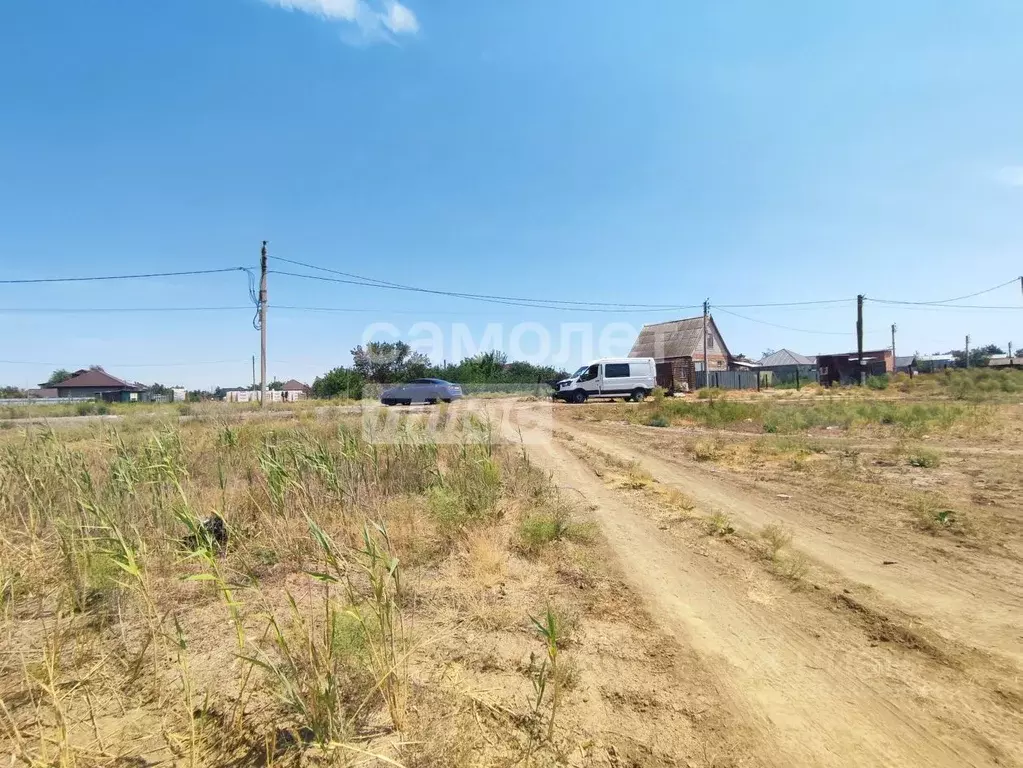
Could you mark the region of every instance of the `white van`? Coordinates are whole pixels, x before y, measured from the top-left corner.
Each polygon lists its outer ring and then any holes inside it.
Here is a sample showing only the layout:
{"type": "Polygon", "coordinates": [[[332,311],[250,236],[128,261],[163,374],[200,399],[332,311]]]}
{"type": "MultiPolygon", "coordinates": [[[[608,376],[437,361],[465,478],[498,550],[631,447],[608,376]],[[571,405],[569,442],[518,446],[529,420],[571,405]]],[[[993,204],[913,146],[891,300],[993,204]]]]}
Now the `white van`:
{"type": "Polygon", "coordinates": [[[627,398],[637,401],[643,400],[656,387],[656,366],[653,358],[605,358],[593,362],[578,369],[571,377],[557,382],[553,398],[575,403],[583,403],[589,398],[627,398]]]}

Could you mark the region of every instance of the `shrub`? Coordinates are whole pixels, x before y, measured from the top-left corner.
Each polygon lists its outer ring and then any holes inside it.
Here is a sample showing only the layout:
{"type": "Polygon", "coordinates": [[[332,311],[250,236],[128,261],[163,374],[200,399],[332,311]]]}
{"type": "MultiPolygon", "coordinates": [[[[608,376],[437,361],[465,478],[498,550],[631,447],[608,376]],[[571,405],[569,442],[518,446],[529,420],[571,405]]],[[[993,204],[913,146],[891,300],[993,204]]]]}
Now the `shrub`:
{"type": "Polygon", "coordinates": [[[548,544],[566,539],[585,543],[591,541],[595,535],[596,529],[594,525],[573,523],[567,510],[559,508],[531,512],[522,518],[515,533],[514,544],[515,548],[527,556],[537,557],[548,544]]]}
{"type": "Polygon", "coordinates": [[[922,468],[932,468],[937,467],[940,463],[940,454],[935,451],[927,449],[920,449],[908,455],[908,462],[910,466],[922,468]]]}
{"type": "Polygon", "coordinates": [[[718,452],[713,443],[707,440],[698,440],[694,445],[692,449],[693,457],[698,461],[712,461],[718,457],[718,452]]]}
{"type": "Polygon", "coordinates": [[[95,415],[97,411],[97,407],[96,402],[88,402],[78,403],[75,408],[76,414],[79,416],[95,415]]]}
{"type": "Polygon", "coordinates": [[[780,552],[792,542],[792,534],[777,524],[770,524],[761,529],[760,536],[766,545],[767,551],[766,553],[770,560],[777,560],[780,552]]]}
{"type": "Polygon", "coordinates": [[[866,386],[871,389],[876,390],[884,390],[888,388],[889,382],[888,374],[883,374],[876,376],[871,376],[866,379],[866,386]]]}
{"type": "Polygon", "coordinates": [[[716,536],[723,536],[734,533],[734,528],[728,515],[720,512],[716,512],[706,519],[705,523],[708,534],[716,536]]]}
{"type": "Polygon", "coordinates": [[[651,416],[644,422],[646,426],[656,427],[660,427],[662,428],[671,426],[669,420],[662,415],[657,414],[651,416]]]}
{"type": "Polygon", "coordinates": [[[652,391],[652,398],[655,403],[659,403],[664,400],[666,393],[665,389],[657,385],[652,391]]]}

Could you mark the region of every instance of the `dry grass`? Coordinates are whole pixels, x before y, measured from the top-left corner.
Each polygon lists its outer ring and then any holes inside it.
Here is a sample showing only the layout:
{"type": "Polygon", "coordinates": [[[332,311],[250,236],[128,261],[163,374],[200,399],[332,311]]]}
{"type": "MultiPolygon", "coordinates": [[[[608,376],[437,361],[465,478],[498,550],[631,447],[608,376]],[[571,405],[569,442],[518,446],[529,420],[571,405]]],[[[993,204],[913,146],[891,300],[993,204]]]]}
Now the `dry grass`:
{"type": "Polygon", "coordinates": [[[707,533],[713,536],[724,536],[736,532],[728,515],[720,512],[716,512],[706,518],[704,522],[707,533]]]}
{"type": "Polygon", "coordinates": [[[765,555],[769,560],[776,561],[781,551],[790,545],[792,541],[792,534],[781,526],[776,524],[770,524],[763,527],[760,533],[760,538],[765,547],[765,555]]]}
{"type": "MultiPolygon", "coordinates": [[[[537,732],[518,693],[500,706],[514,715],[488,725],[485,740],[475,725],[473,700],[441,680],[456,651],[438,653],[446,638],[471,627],[478,642],[499,645],[499,637],[527,623],[557,591],[554,566],[597,541],[595,532],[518,450],[491,442],[436,445],[413,426],[393,444],[365,443],[356,421],[267,419],[248,421],[148,419],[54,431],[11,429],[0,435],[0,625],[5,653],[0,656],[0,749],[26,765],[89,766],[164,762],[177,765],[488,765],[529,759],[543,765],[572,743],[553,707],[576,719],[574,701],[551,703],[578,684],[579,672],[562,637],[548,692],[539,698],[545,727],[537,732]],[[210,534],[214,518],[226,525],[226,542],[210,534]]],[[[494,654],[497,679],[517,662],[494,654]]],[[[521,650],[536,641],[514,634],[521,650]]]]}

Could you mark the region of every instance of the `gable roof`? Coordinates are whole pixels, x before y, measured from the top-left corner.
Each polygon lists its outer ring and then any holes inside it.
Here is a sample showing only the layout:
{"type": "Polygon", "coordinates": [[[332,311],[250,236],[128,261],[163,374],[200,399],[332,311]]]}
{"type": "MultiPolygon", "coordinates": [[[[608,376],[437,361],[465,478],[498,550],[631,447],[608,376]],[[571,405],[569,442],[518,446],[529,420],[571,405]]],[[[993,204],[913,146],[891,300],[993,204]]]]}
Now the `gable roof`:
{"type": "MultiPolygon", "coordinates": [[[[628,357],[651,357],[659,360],[670,358],[684,357],[701,358],[703,353],[702,331],[704,317],[700,316],[654,324],[644,325],[628,357]]],[[[707,321],[708,330],[714,332],[721,341],[721,351],[727,358],[731,357],[723,338],[714,321],[712,316],[708,316],[707,321]]],[[[715,349],[713,353],[718,354],[719,350],[715,349]]]]}
{"type": "Polygon", "coordinates": [[[784,366],[791,365],[810,366],[815,364],[814,360],[787,349],[781,349],[763,358],[759,363],[761,367],[784,366]]]}
{"type": "Polygon", "coordinates": [[[895,368],[901,368],[910,367],[914,362],[917,359],[915,355],[908,356],[895,356],[895,368]]]}
{"type": "Polygon", "coordinates": [[[291,379],[282,385],[282,391],[298,391],[307,392],[310,388],[305,384],[295,379],[291,379]]]}
{"type": "Polygon", "coordinates": [[[82,388],[139,391],[143,388],[130,384],[101,370],[82,369],[75,372],[69,379],[51,385],[60,389],[82,388]]]}

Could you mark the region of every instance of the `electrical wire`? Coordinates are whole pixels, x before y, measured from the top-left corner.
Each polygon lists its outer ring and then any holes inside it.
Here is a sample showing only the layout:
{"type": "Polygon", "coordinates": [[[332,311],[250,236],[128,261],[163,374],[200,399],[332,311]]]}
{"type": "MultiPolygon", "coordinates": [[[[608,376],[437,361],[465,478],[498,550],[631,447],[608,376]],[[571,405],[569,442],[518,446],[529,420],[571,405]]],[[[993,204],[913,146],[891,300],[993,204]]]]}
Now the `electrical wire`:
{"type": "MultiPolygon", "coordinates": [[[[248,364],[250,360],[221,360],[219,361],[177,362],[169,363],[116,363],[104,364],[104,367],[127,369],[134,368],[147,368],[178,367],[204,365],[239,364],[243,363],[248,364]]],[[[65,363],[26,361],[0,360],[0,364],[19,365],[50,366],[59,366],[67,364],[65,363]]]]}
{"type": "Polygon", "coordinates": [[[239,271],[252,272],[246,267],[233,267],[218,269],[181,271],[177,272],[154,273],[77,277],[37,278],[25,279],[8,279],[0,280],[0,284],[25,284],[98,281],[123,280],[186,276],[214,274],[239,271]]]}
{"type": "MultiPolygon", "coordinates": [[[[605,302],[547,299],[536,299],[521,297],[481,294],[427,289],[368,277],[349,272],[319,266],[309,263],[277,256],[271,256],[275,260],[306,268],[343,276],[351,280],[345,281],[336,281],[352,284],[438,294],[462,298],[503,302],[530,302],[524,306],[566,305],[570,307],[581,306],[603,309],[611,307],[647,310],[701,309],[703,304],[681,305],[605,302]]],[[[854,298],[770,303],[744,304],[727,304],[721,306],[739,308],[780,307],[852,303],[854,298]]],[[[301,276],[296,273],[278,271],[279,274],[287,274],[293,276],[301,276]]],[[[312,279],[324,279],[311,275],[300,275],[312,279]]],[[[566,308],[561,306],[550,306],[549,308],[566,308]]]]}
{"type": "Polygon", "coordinates": [[[528,308],[573,311],[647,312],[653,310],[669,310],[702,308],[702,305],[655,305],[643,306],[633,309],[617,307],[632,307],[637,305],[589,302],[575,302],[527,299],[489,295],[463,293],[408,286],[377,284],[345,279],[275,270],[269,270],[276,274],[328,282],[390,289],[446,296],[528,308]]]}
{"type": "Polygon", "coordinates": [[[944,305],[986,294],[1020,281],[1022,279],[1017,277],[1003,283],[980,291],[957,297],[947,299],[931,301],[910,301],[878,299],[873,299],[865,297],[866,300],[878,303],[891,304],[916,305],[944,305]]]}
{"type": "Polygon", "coordinates": [[[213,306],[209,307],[136,307],[114,308],[105,307],[101,308],[75,308],[63,307],[41,308],[13,307],[0,307],[0,314],[10,313],[29,314],[76,314],[99,313],[113,313],[180,312],[203,312],[249,310],[250,306],[213,306]]]}
{"type": "MultiPolygon", "coordinates": [[[[717,305],[712,305],[711,309],[718,309],[727,314],[752,322],[783,329],[796,332],[822,335],[845,336],[852,335],[853,331],[844,332],[815,330],[796,328],[753,318],[734,312],[717,305]]],[[[865,333],[880,333],[883,331],[867,331],[865,333]]]]}

